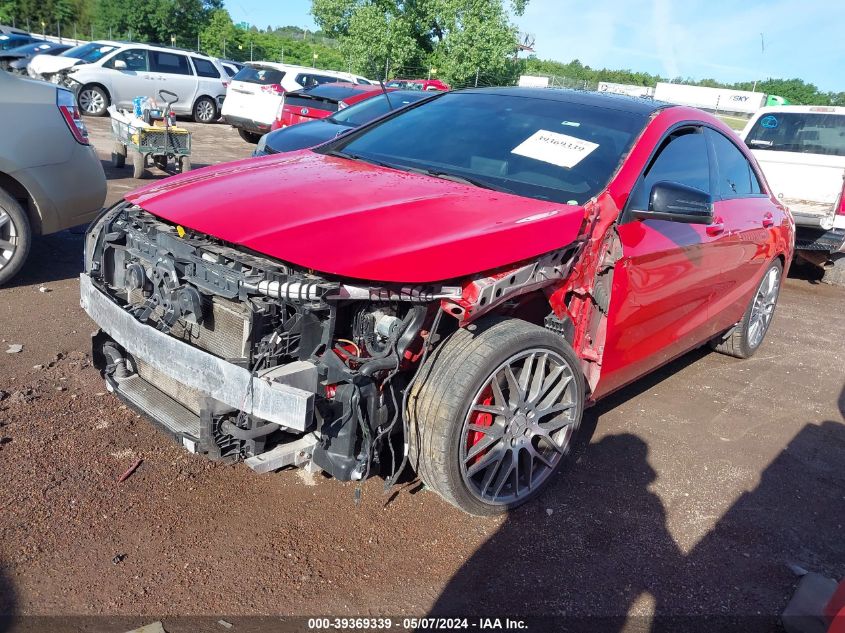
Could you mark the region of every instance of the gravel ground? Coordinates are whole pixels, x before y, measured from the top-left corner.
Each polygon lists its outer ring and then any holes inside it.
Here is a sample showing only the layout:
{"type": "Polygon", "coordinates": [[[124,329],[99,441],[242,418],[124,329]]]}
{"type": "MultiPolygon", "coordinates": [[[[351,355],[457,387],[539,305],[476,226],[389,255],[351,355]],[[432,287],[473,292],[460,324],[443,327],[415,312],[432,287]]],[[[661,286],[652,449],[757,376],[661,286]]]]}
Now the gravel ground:
{"type": "MultiPolygon", "coordinates": [[[[768,340],[755,358],[742,362],[699,349],[588,411],[576,459],[538,501],[505,517],[489,520],[465,516],[410,480],[392,495],[384,495],[380,478],[365,483],[360,506],[353,502],[354,485],[296,471],[258,476],[242,465],[219,465],[185,452],[110,395],[90,363],[89,338],[94,326],[77,305],[82,235],[66,232],[37,240],[30,260],[15,284],[0,291],[0,614],[68,616],[125,615],[134,626],[162,617],[169,632],[195,630],[172,616],[222,614],[237,626],[246,615],[324,615],[457,613],[598,615],[602,616],[720,614],[769,617],[781,612],[797,581],[789,563],[838,578],[845,576],[845,473],[845,322],[841,319],[845,290],[794,278],[787,280],[768,340]],[[140,457],[144,463],[120,485],[117,478],[140,457]],[[6,354],[6,344],[23,344],[21,353],[6,354]]],[[[246,157],[253,150],[228,126],[185,124],[194,131],[194,165],[246,157]]],[[[109,204],[140,183],[108,165],[109,204]]],[[[86,120],[104,163],[110,151],[107,120],[86,120]]],[[[124,630],[95,619],[92,630],[124,630]]]]}

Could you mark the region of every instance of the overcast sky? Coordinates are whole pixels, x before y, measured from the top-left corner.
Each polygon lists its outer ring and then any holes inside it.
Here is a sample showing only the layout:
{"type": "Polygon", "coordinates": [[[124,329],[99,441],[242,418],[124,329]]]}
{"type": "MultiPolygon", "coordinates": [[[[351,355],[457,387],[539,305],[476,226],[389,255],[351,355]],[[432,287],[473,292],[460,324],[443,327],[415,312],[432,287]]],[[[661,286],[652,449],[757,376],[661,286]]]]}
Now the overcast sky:
{"type": "MultiPolygon", "coordinates": [[[[536,55],[565,62],[576,58],[593,67],[626,68],[674,77],[712,78],[728,82],[776,77],[786,78],[799,77],[815,84],[824,90],[845,91],[845,0],[644,0],[530,0],[525,16],[514,19],[520,29],[536,36],[536,55]],[[765,46],[761,51],[761,32],[765,46]]],[[[287,0],[271,3],[266,0],[226,0],[225,4],[235,21],[246,21],[259,27],[291,25],[316,28],[309,13],[310,0],[287,0]]]]}

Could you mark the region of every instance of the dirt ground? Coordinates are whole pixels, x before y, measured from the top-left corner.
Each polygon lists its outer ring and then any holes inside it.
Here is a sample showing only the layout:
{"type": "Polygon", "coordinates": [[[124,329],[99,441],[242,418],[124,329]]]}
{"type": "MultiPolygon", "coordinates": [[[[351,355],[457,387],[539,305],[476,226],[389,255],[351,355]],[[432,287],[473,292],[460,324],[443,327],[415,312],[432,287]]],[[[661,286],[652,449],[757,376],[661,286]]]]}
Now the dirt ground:
{"type": "MultiPolygon", "coordinates": [[[[745,615],[762,630],[769,630],[798,582],[790,564],[837,578],[845,577],[845,320],[845,290],[794,277],[787,280],[768,340],[753,360],[741,361],[698,350],[587,411],[577,457],[538,501],[495,521],[466,516],[411,481],[385,496],[380,478],[365,483],[360,506],[353,502],[354,485],[293,471],[257,476],[243,465],[219,465],[189,454],[111,396],[90,363],[89,342],[94,326],[79,307],[77,276],[81,269],[82,235],[66,232],[37,240],[29,263],[14,284],[0,293],[0,614],[58,616],[45,630],[83,630],[66,616],[124,615],[126,627],[95,618],[86,630],[121,631],[162,617],[168,632],[198,630],[173,618],[182,615],[221,615],[239,631],[245,615],[401,615],[445,614],[618,616],[601,629],[622,629],[626,614],[647,627],[651,615],[745,615]],[[122,484],[115,481],[138,457],[144,463],[122,484]],[[23,344],[21,353],[6,354],[6,344],[23,344]]],[[[188,125],[194,132],[194,165],[247,157],[253,149],[225,125],[188,125]]],[[[110,204],[138,184],[126,170],[107,168],[110,204]]],[[[85,120],[105,164],[110,152],[108,120],[85,120]]],[[[25,617],[9,630],[27,630],[25,617]]]]}

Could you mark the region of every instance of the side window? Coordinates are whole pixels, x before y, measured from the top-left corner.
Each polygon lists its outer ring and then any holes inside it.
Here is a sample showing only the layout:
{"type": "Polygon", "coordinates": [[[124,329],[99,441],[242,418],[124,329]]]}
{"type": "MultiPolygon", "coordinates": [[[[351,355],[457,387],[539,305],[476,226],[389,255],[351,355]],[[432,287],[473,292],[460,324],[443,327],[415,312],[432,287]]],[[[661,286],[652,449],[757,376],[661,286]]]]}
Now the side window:
{"type": "Polygon", "coordinates": [[[125,62],[127,71],[142,72],[149,70],[147,51],[143,49],[127,49],[119,53],[102,65],[108,68],[115,68],[115,62],[119,60],[125,62]]]}
{"type": "Polygon", "coordinates": [[[211,61],[199,58],[193,57],[191,59],[194,65],[197,75],[201,77],[214,78],[220,78],[220,73],[211,61]]]}
{"type": "Polygon", "coordinates": [[[150,59],[150,63],[152,71],[179,75],[192,75],[193,73],[190,67],[187,57],[183,55],[162,51],[153,51],[149,51],[150,59]]]}
{"type": "Polygon", "coordinates": [[[760,193],[759,183],[749,162],[742,153],[728,138],[716,131],[710,129],[709,133],[713,143],[716,158],[719,189],[718,194],[724,199],[740,197],[760,193]]]}
{"type": "Polygon", "coordinates": [[[646,210],[649,204],[649,199],[652,187],[659,181],[668,181],[678,183],[710,193],[710,171],[707,144],[701,129],[695,128],[686,128],[675,132],[664,141],[659,152],[632,193],[629,204],[631,208],[646,210]]]}

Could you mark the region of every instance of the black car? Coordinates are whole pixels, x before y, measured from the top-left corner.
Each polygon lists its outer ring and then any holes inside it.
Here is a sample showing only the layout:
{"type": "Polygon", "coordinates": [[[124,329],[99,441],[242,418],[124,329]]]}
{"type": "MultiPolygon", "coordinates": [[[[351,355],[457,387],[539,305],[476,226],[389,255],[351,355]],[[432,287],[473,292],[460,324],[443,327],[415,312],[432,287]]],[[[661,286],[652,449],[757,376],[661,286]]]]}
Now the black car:
{"type": "Polygon", "coordinates": [[[22,74],[26,73],[26,67],[31,59],[36,55],[44,54],[47,55],[58,55],[73,47],[68,44],[63,44],[47,41],[38,41],[0,52],[0,67],[4,67],[14,72],[18,72],[22,74]]]}
{"type": "Polygon", "coordinates": [[[273,131],[262,136],[252,156],[259,156],[302,149],[318,145],[394,110],[404,107],[412,103],[432,97],[432,93],[406,90],[396,90],[362,101],[357,104],[341,110],[324,119],[302,123],[273,131]]]}

